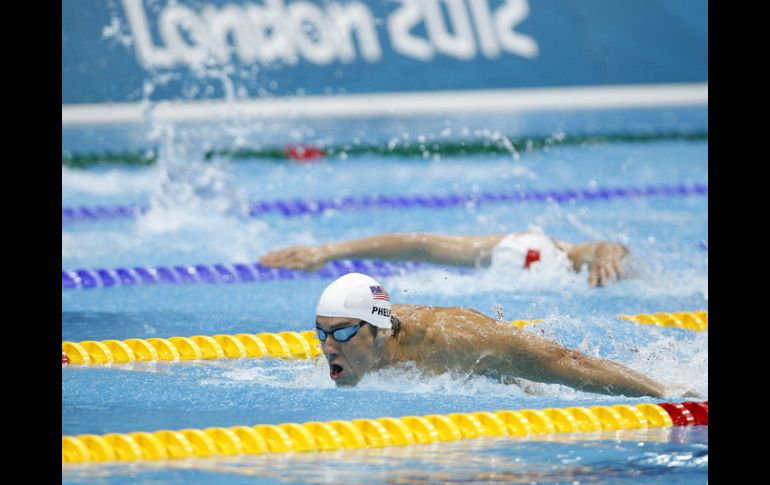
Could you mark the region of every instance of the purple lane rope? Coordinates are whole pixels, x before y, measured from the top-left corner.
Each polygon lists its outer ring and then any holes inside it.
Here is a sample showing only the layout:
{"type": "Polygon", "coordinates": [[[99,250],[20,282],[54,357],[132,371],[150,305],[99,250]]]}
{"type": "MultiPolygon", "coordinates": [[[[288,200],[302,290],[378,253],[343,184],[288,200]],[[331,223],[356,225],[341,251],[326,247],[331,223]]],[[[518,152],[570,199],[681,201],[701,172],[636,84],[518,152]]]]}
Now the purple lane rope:
{"type": "Polygon", "coordinates": [[[257,263],[209,264],[121,268],[107,269],[102,268],[92,269],[62,270],[62,290],[125,286],[168,284],[220,284],[270,281],[282,279],[332,279],[352,272],[356,272],[383,277],[402,274],[422,269],[439,268],[463,274],[473,272],[471,268],[434,265],[415,262],[389,262],[366,260],[341,260],[328,263],[318,271],[308,272],[283,268],[269,268],[257,263]]]}
{"type": "MultiPolygon", "coordinates": [[[[460,206],[468,204],[542,202],[564,203],[574,201],[594,201],[616,199],[630,199],[655,196],[702,196],[708,194],[708,184],[692,184],[662,185],[649,185],[641,187],[625,187],[576,189],[512,191],[495,193],[487,192],[468,194],[451,194],[350,196],[342,198],[316,199],[292,199],[268,201],[254,201],[249,204],[249,215],[255,217],[271,214],[287,217],[322,214],[327,211],[347,211],[381,209],[422,208],[440,209],[460,206]]],[[[66,207],[62,208],[62,224],[96,220],[133,218],[149,210],[149,206],[134,204],[130,205],[66,207]]]]}

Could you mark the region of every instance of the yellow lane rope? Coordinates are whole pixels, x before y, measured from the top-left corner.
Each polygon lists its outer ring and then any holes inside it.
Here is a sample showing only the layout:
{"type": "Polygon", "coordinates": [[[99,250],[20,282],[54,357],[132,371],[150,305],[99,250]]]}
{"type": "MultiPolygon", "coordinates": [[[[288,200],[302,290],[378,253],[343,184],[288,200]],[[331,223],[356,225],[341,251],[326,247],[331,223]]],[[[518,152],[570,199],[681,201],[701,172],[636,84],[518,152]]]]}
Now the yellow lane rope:
{"type": "Polygon", "coordinates": [[[202,336],[140,339],[70,342],[62,342],[62,351],[66,353],[70,364],[101,364],[164,360],[168,361],[235,358],[275,357],[297,359],[310,359],[320,355],[319,343],[314,331],[296,332],[287,331],[278,333],[260,333],[256,334],[242,333],[234,335],[220,334],[212,336],[202,336]]]}
{"type": "Polygon", "coordinates": [[[697,311],[693,312],[656,313],[652,314],[624,315],[619,315],[619,317],[636,323],[661,326],[666,327],[674,327],[697,331],[704,331],[708,330],[708,311],[697,311]]]}
{"type": "MultiPolygon", "coordinates": [[[[295,332],[286,331],[278,333],[241,333],[234,335],[220,334],[212,336],[197,335],[190,337],[182,337],[137,339],[69,342],[62,342],[62,351],[66,354],[70,364],[105,364],[163,360],[167,361],[236,358],[273,357],[295,359],[311,359],[320,355],[320,344],[314,331],[295,332]]],[[[708,330],[708,311],[693,312],[660,313],[632,315],[619,315],[619,317],[640,324],[677,327],[697,331],[708,330]]],[[[510,323],[520,328],[536,323],[542,320],[515,320],[510,323]]]]}
{"type": "Polygon", "coordinates": [[[113,433],[103,435],[87,434],[75,436],[62,436],[62,463],[151,460],[281,452],[321,451],[343,449],[372,448],[418,444],[493,436],[521,436],[608,430],[673,426],[672,418],[661,405],[647,404],[512,410],[488,412],[453,413],[445,415],[407,416],[398,418],[386,417],[371,419],[338,420],[326,422],[289,423],[276,425],[265,424],[253,426],[213,427],[202,429],[163,430],[152,432],[113,433]]]}

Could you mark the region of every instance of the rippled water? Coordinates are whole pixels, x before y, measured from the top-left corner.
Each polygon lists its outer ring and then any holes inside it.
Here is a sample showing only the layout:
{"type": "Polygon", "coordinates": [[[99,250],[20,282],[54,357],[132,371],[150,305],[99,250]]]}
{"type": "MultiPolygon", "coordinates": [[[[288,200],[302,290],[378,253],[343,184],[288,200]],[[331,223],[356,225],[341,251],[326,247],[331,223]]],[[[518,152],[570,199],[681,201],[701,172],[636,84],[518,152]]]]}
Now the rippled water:
{"type": "MultiPolygon", "coordinates": [[[[544,319],[525,328],[587,353],[616,360],[661,381],[678,393],[693,389],[708,399],[708,333],[640,325],[616,318],[620,314],[708,310],[708,299],[708,200],[706,196],[660,197],[555,203],[484,204],[451,208],[354,211],[288,218],[275,214],[254,219],[239,210],[245,201],[354,195],[448,193],[692,183],[708,184],[708,143],[700,140],[559,147],[511,156],[462,156],[426,160],[368,155],[304,165],[259,161],[203,163],[182,149],[152,168],[62,169],[62,206],[147,203],[152,209],[139,219],[84,222],[62,228],[62,269],[177,264],[254,262],[267,251],[292,244],[311,244],[396,231],[419,231],[455,234],[502,234],[537,226],[558,239],[573,242],[605,238],[629,245],[628,278],[607,288],[589,289],[586,272],[564,275],[515,274],[502,266],[461,275],[438,268],[381,278],[395,303],[468,306],[493,316],[498,306],[508,319],[544,319]]],[[[459,412],[651,402],[656,400],[593,395],[554,385],[533,384],[527,391],[484,378],[459,375],[426,376],[408,365],[366,376],[355,389],[335,389],[324,362],[255,359],[196,362],[115,364],[109,367],[70,366],[62,368],[62,435],[365,418],[459,412]]],[[[134,483],[138,480],[168,483],[402,483],[503,482],[704,483],[708,469],[708,427],[697,427],[514,439],[486,439],[372,450],[278,454],[156,463],[63,466],[64,483],[134,483]]],[[[311,330],[316,299],[329,280],[303,279],[211,285],[122,287],[62,291],[62,337],[70,341],[311,330]]],[[[177,131],[171,143],[192,143],[177,131]]]]}

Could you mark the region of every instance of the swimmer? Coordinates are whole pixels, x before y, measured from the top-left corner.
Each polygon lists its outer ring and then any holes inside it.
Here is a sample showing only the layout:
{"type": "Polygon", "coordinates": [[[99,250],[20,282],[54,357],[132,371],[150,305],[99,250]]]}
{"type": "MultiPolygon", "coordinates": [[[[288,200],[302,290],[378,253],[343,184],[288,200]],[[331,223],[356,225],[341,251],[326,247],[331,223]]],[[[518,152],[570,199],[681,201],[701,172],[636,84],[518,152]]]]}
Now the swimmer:
{"type": "Polygon", "coordinates": [[[408,260],[450,265],[506,267],[516,271],[524,269],[536,271],[571,271],[579,272],[585,264],[589,267],[589,287],[604,286],[625,276],[621,261],[629,252],[628,248],[621,244],[605,241],[597,241],[572,244],[555,240],[536,229],[524,232],[502,235],[474,236],[456,236],[421,233],[400,233],[386,234],[355,240],[328,243],[315,246],[295,246],[270,252],[260,259],[260,263],[268,267],[283,267],[308,271],[318,270],[329,261],[347,258],[374,258],[388,260],[408,260]]]}
{"type": "Polygon", "coordinates": [[[337,279],[322,292],[316,307],[316,332],[329,366],[330,378],[339,386],[355,386],[366,373],[403,363],[411,362],[424,372],[435,374],[454,372],[486,376],[508,383],[520,378],[543,383],[565,385],[581,391],[613,395],[664,397],[666,390],[663,385],[629,368],[611,361],[586,355],[504,322],[495,320],[474,310],[458,307],[436,307],[413,305],[392,305],[387,291],[374,279],[361,273],[349,273],[337,279]]]}

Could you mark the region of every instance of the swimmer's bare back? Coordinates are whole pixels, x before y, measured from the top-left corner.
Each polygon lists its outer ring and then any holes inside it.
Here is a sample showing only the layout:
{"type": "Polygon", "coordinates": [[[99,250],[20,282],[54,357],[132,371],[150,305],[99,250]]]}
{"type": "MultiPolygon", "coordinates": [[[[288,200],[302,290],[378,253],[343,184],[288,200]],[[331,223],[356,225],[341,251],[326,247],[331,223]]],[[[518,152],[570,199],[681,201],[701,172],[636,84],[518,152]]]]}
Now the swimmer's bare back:
{"type": "Polygon", "coordinates": [[[498,321],[475,310],[459,307],[437,307],[413,305],[393,305],[392,312],[402,323],[401,329],[388,350],[390,364],[411,361],[424,370],[434,372],[462,372],[511,378],[522,378],[538,382],[563,384],[583,391],[607,394],[622,394],[628,396],[644,396],[663,397],[666,391],[663,385],[623,365],[566,348],[557,343],[505,322],[498,321]]]}

